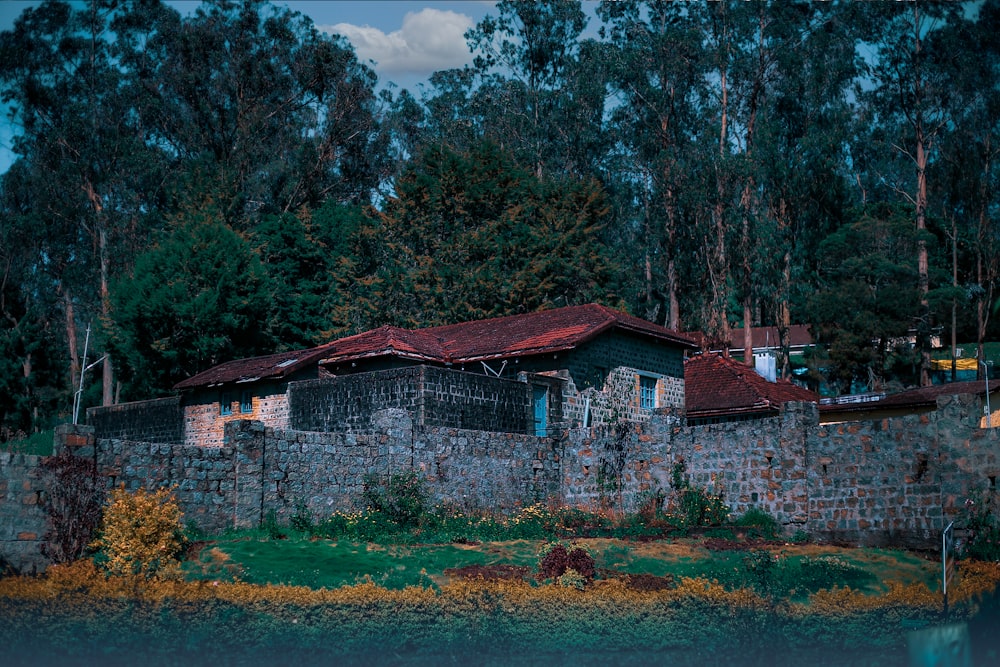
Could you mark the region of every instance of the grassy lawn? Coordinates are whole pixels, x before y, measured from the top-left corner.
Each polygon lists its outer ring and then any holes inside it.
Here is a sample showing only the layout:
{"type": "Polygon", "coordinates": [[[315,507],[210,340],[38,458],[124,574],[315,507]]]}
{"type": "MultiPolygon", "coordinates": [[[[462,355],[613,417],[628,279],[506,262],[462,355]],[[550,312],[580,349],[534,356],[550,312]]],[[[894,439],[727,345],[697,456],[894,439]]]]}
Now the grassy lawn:
{"type": "MultiPolygon", "coordinates": [[[[749,545],[732,542],[722,551],[710,539],[686,538],[640,542],[601,538],[577,541],[594,557],[599,579],[635,574],[675,578],[699,578],[716,581],[728,589],[747,587],[800,601],[821,588],[848,587],[874,596],[886,592],[890,581],[906,585],[920,582],[935,591],[938,585],[940,564],[902,550],[842,548],[816,544],[793,544],[774,541],[749,545]]],[[[184,566],[190,580],[236,580],[256,584],[280,584],[330,589],[367,581],[395,590],[410,586],[441,588],[461,577],[454,570],[475,566],[505,565],[526,568],[525,579],[534,578],[544,540],[518,540],[475,544],[389,545],[300,537],[275,540],[246,535],[219,539],[199,545],[195,557],[184,566]]]]}

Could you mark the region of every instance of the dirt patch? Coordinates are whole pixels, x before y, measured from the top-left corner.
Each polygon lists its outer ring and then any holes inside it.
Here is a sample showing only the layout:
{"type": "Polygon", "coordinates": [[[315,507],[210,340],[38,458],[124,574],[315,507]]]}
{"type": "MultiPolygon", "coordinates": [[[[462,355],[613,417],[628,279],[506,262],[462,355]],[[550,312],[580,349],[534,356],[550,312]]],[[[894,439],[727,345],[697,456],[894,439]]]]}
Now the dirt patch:
{"type": "Polygon", "coordinates": [[[488,581],[513,580],[524,580],[530,572],[530,568],[526,566],[520,566],[505,564],[483,565],[475,564],[457,568],[450,568],[443,570],[446,576],[463,579],[482,579],[488,581]]]}
{"type": "Polygon", "coordinates": [[[703,541],[703,546],[710,551],[720,552],[723,551],[744,551],[760,549],[777,546],[783,546],[785,543],[772,540],[758,539],[732,540],[723,538],[708,538],[703,541]]]}
{"type": "Polygon", "coordinates": [[[652,592],[672,589],[676,587],[676,581],[674,577],[668,574],[663,576],[641,573],[626,573],[615,570],[602,569],[598,573],[600,577],[605,580],[616,580],[624,582],[627,587],[633,590],[644,592],[652,592]]]}
{"type": "Polygon", "coordinates": [[[213,542],[205,540],[192,540],[187,543],[182,556],[182,560],[187,561],[195,561],[199,560],[202,551],[209,546],[213,542]]]}

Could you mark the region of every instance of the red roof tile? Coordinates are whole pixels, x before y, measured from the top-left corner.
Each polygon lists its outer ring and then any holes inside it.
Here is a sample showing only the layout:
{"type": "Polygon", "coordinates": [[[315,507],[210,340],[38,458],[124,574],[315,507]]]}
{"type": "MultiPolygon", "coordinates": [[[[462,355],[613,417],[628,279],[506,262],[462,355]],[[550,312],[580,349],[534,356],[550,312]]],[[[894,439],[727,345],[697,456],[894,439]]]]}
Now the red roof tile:
{"type": "Polygon", "coordinates": [[[330,363],[388,355],[420,360],[437,361],[447,361],[447,354],[438,339],[422,330],[410,330],[388,326],[384,326],[379,328],[334,341],[329,346],[327,353],[321,363],[330,363]]]}
{"type": "Polygon", "coordinates": [[[174,388],[179,390],[218,385],[228,383],[249,382],[261,379],[276,379],[287,376],[309,365],[317,363],[331,347],[332,342],[313,348],[231,361],[216,366],[177,383],[174,388]]]}
{"type": "Polygon", "coordinates": [[[216,367],[177,384],[177,390],[259,378],[280,377],[303,367],[303,363],[335,364],[362,359],[387,356],[442,363],[457,363],[520,357],[571,349],[614,327],[690,349],[698,348],[693,339],[660,326],[597,304],[588,304],[531,313],[415,330],[386,326],[334,341],[310,350],[234,361],[216,367]],[[281,368],[279,364],[291,359],[296,360],[291,368],[281,368]]]}
{"type": "Polygon", "coordinates": [[[387,327],[334,342],[332,352],[320,363],[329,364],[387,354],[445,362],[457,363],[518,357],[572,349],[611,328],[618,328],[663,340],[690,349],[696,348],[694,341],[676,332],[597,304],[589,304],[532,313],[481,320],[417,330],[391,329],[393,334],[406,349],[386,344],[380,332],[387,327]]]}
{"type": "Polygon", "coordinates": [[[793,384],[786,380],[770,382],[758,374],[754,369],[734,360],[715,354],[707,353],[692,357],[685,362],[685,405],[688,418],[719,417],[760,412],[777,412],[782,404],[793,401],[818,402],[820,397],[813,392],[793,384]]]}
{"type": "MultiPolygon", "coordinates": [[[[963,394],[984,395],[986,388],[985,381],[964,381],[911,389],[888,395],[880,399],[855,403],[826,403],[820,405],[820,410],[826,412],[863,412],[879,410],[890,408],[907,408],[936,407],[937,399],[941,396],[959,395],[963,394]]],[[[1000,391],[1000,380],[990,380],[990,393],[1000,391]]]]}
{"type": "MultiPolygon", "coordinates": [[[[766,327],[751,327],[752,344],[754,349],[773,348],[779,347],[780,339],[777,326],[768,326],[766,327]]],[[[791,348],[807,347],[813,344],[811,333],[808,325],[789,325],[789,344],[791,348]]],[[[743,349],[744,339],[744,328],[735,328],[730,330],[730,349],[738,352],[743,349]]],[[[705,346],[708,342],[704,333],[699,331],[686,334],[698,342],[701,347],[705,346]]]]}

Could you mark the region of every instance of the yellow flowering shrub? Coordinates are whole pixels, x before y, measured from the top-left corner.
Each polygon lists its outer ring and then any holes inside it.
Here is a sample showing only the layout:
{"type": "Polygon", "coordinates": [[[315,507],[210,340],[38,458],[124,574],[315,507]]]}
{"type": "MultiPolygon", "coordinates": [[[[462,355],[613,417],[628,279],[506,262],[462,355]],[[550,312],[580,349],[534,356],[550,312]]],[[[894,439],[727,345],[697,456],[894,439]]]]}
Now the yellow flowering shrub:
{"type": "Polygon", "coordinates": [[[112,491],[103,514],[100,535],[95,544],[105,556],[104,566],[109,573],[119,576],[138,576],[144,578],[172,578],[180,575],[180,557],[184,544],[181,520],[183,515],[172,492],[166,488],[151,492],[141,489],[131,493],[121,487],[112,491]]]}

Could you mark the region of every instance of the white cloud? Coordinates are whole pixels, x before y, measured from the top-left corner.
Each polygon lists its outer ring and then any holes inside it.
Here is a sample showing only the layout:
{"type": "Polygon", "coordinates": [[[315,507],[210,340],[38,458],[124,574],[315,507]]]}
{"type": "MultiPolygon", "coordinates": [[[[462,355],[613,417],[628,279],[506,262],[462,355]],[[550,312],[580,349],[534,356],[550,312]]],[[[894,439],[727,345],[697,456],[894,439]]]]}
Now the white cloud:
{"type": "Polygon", "coordinates": [[[383,76],[395,74],[429,74],[435,71],[463,66],[472,60],[463,35],[474,23],[469,16],[451,11],[426,8],[418,12],[410,12],[405,15],[401,29],[387,34],[381,30],[368,25],[360,26],[347,23],[318,26],[323,32],[340,34],[349,40],[354,47],[360,60],[364,62],[371,60],[376,63],[376,70],[383,76]]]}

